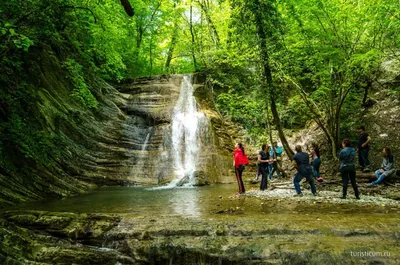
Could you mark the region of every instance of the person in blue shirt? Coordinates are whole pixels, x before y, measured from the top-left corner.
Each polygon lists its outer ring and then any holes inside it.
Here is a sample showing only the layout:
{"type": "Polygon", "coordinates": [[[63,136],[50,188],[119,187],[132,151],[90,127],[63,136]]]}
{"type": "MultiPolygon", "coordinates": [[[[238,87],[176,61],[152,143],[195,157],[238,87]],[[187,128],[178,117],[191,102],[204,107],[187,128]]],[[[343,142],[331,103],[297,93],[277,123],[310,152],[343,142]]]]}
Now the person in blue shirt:
{"type": "Polygon", "coordinates": [[[271,180],[275,171],[277,172],[277,177],[281,176],[280,175],[280,168],[282,168],[282,155],[283,151],[281,146],[278,146],[278,145],[277,141],[274,141],[273,144],[269,150],[270,157],[272,160],[269,164],[269,179],[271,180]]]}
{"type": "Polygon", "coordinates": [[[356,181],[356,164],[355,159],[356,153],[355,148],[351,147],[351,143],[349,139],[345,138],[342,142],[343,149],[339,152],[340,171],[342,176],[343,184],[343,192],[342,199],[346,199],[349,179],[354,190],[356,199],[360,199],[359,192],[356,181]]]}
{"type": "Polygon", "coordinates": [[[302,194],[299,183],[305,176],[311,187],[311,190],[314,196],[317,196],[315,183],[312,176],[312,168],[309,162],[309,157],[308,153],[304,152],[302,152],[302,149],[300,145],[295,146],[296,154],[292,157],[292,161],[296,162],[297,173],[295,175],[294,180],[293,180],[296,192],[296,196],[302,196],[302,194]]]}

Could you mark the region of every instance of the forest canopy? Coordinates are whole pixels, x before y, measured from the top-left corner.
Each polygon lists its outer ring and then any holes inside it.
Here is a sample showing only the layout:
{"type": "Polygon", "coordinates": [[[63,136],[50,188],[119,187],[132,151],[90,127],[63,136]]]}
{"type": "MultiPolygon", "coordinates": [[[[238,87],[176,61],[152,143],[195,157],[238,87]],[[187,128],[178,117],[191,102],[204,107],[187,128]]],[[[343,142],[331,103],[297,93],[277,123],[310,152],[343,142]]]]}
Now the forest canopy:
{"type": "MultiPolygon", "coordinates": [[[[24,54],[31,52],[33,47],[48,45],[52,47],[68,47],[62,63],[72,76],[77,87],[72,94],[89,108],[95,108],[97,104],[82,76],[84,71],[90,69],[106,80],[116,82],[126,78],[164,74],[203,72],[207,74],[207,83],[213,90],[219,110],[226,117],[243,125],[251,135],[259,136],[262,141],[266,136],[266,128],[271,125],[278,130],[280,138],[284,142],[283,130],[303,127],[310,120],[314,120],[323,131],[332,148],[333,157],[342,134],[347,134],[358,120],[360,106],[366,103],[371,85],[379,76],[383,61],[399,60],[400,1],[390,0],[301,0],[190,0],[186,1],[168,0],[129,0],[133,13],[129,14],[120,0],[9,0],[0,5],[0,83],[24,88],[24,83],[13,81],[14,73],[24,71],[24,54]]],[[[5,103],[0,101],[3,115],[5,103]]],[[[3,89],[2,98],[7,98],[3,89]]]]}

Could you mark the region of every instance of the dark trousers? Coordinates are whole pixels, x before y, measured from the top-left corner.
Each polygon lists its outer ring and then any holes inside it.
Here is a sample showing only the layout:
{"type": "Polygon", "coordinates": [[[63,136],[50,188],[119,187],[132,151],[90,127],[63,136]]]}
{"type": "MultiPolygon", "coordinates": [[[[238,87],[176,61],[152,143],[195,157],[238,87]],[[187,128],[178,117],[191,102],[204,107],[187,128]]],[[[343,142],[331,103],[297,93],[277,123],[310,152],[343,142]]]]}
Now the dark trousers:
{"type": "Polygon", "coordinates": [[[262,177],[260,185],[260,190],[264,190],[267,189],[268,181],[268,165],[262,166],[264,165],[259,165],[262,177]]]}
{"type": "Polygon", "coordinates": [[[362,169],[368,167],[370,167],[370,162],[368,158],[369,148],[360,148],[358,149],[358,153],[359,165],[360,165],[362,169]]]}
{"type": "Polygon", "coordinates": [[[239,189],[239,193],[245,193],[245,189],[243,183],[242,176],[243,170],[244,172],[245,166],[243,165],[241,165],[237,168],[235,168],[235,172],[238,183],[239,189]]]}
{"type": "Polygon", "coordinates": [[[343,183],[343,197],[346,197],[347,193],[348,183],[350,179],[350,181],[352,186],[355,193],[356,198],[360,197],[359,196],[359,192],[356,181],[356,171],[354,170],[343,170],[341,171],[343,183]]]}
{"type": "Polygon", "coordinates": [[[295,188],[297,194],[301,194],[300,182],[303,178],[305,176],[310,185],[311,190],[313,194],[316,194],[316,188],[315,183],[312,176],[312,172],[310,171],[303,171],[301,172],[297,172],[294,177],[293,181],[295,188]]]}

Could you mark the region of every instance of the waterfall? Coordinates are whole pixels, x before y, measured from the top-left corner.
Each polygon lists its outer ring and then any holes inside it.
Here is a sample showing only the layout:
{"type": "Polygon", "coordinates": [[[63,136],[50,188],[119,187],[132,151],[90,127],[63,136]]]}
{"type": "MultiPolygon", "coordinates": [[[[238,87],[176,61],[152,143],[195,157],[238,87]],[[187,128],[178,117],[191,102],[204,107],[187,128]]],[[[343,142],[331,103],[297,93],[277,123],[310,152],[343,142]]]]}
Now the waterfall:
{"type": "Polygon", "coordinates": [[[141,151],[145,151],[146,149],[146,147],[149,141],[150,137],[150,133],[151,132],[147,133],[147,135],[143,144],[141,151]]]}
{"type": "MultiPolygon", "coordinates": [[[[136,152],[139,150],[135,150],[131,151],[133,152],[134,162],[132,162],[133,167],[132,165],[130,172],[131,175],[137,176],[140,174],[141,177],[148,177],[149,173],[146,169],[145,171],[148,153],[148,147],[152,137],[154,129],[154,127],[149,127],[145,132],[141,131],[135,131],[138,132],[138,136],[136,137],[140,138],[139,137],[143,139],[143,136],[146,135],[142,144],[141,145],[140,152],[136,152]]],[[[138,139],[137,141],[141,140],[142,139],[138,139]]]]}
{"type": "Polygon", "coordinates": [[[175,179],[167,186],[172,187],[180,185],[184,182],[190,186],[194,184],[194,175],[198,161],[200,148],[200,129],[205,123],[205,115],[201,112],[197,112],[196,103],[193,93],[193,86],[191,82],[191,75],[184,75],[181,85],[179,97],[173,111],[171,124],[172,130],[171,138],[172,146],[172,154],[174,159],[175,179]]]}

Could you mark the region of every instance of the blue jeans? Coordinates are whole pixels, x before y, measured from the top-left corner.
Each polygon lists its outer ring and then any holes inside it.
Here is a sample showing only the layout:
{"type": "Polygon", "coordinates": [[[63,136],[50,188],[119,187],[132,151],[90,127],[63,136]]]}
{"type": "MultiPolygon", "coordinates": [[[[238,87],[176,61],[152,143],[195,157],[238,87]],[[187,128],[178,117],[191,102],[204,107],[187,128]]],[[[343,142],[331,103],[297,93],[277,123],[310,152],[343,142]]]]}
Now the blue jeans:
{"type": "Polygon", "coordinates": [[[386,176],[382,173],[381,173],[379,169],[375,171],[375,172],[377,179],[377,180],[372,182],[371,184],[376,185],[382,183],[385,177],[386,176]]]}
{"type": "Polygon", "coordinates": [[[375,171],[375,172],[377,179],[377,180],[372,182],[372,183],[370,184],[375,185],[382,183],[385,178],[392,175],[395,171],[394,168],[393,170],[385,171],[382,173],[381,174],[380,170],[375,171]]]}
{"type": "Polygon", "coordinates": [[[302,177],[306,177],[306,178],[309,183],[310,184],[312,193],[315,194],[316,192],[316,187],[313,179],[311,175],[313,174],[310,172],[304,173],[306,174],[302,174],[299,172],[298,171],[295,175],[293,180],[295,188],[297,194],[301,194],[302,193],[301,191],[299,182],[304,178],[302,177]]]}
{"type": "Polygon", "coordinates": [[[313,172],[314,176],[316,179],[320,177],[320,170],[321,160],[318,158],[314,158],[312,165],[313,169],[313,172]]]}
{"type": "Polygon", "coordinates": [[[271,180],[275,171],[277,171],[277,166],[276,162],[273,163],[268,165],[269,171],[269,179],[271,180]]]}
{"type": "Polygon", "coordinates": [[[315,169],[313,169],[314,176],[316,179],[320,177],[320,175],[319,171],[318,171],[315,169]]]}
{"type": "Polygon", "coordinates": [[[370,162],[368,158],[369,149],[367,148],[359,148],[358,151],[359,165],[360,163],[361,168],[369,168],[370,166],[370,162]]]}

